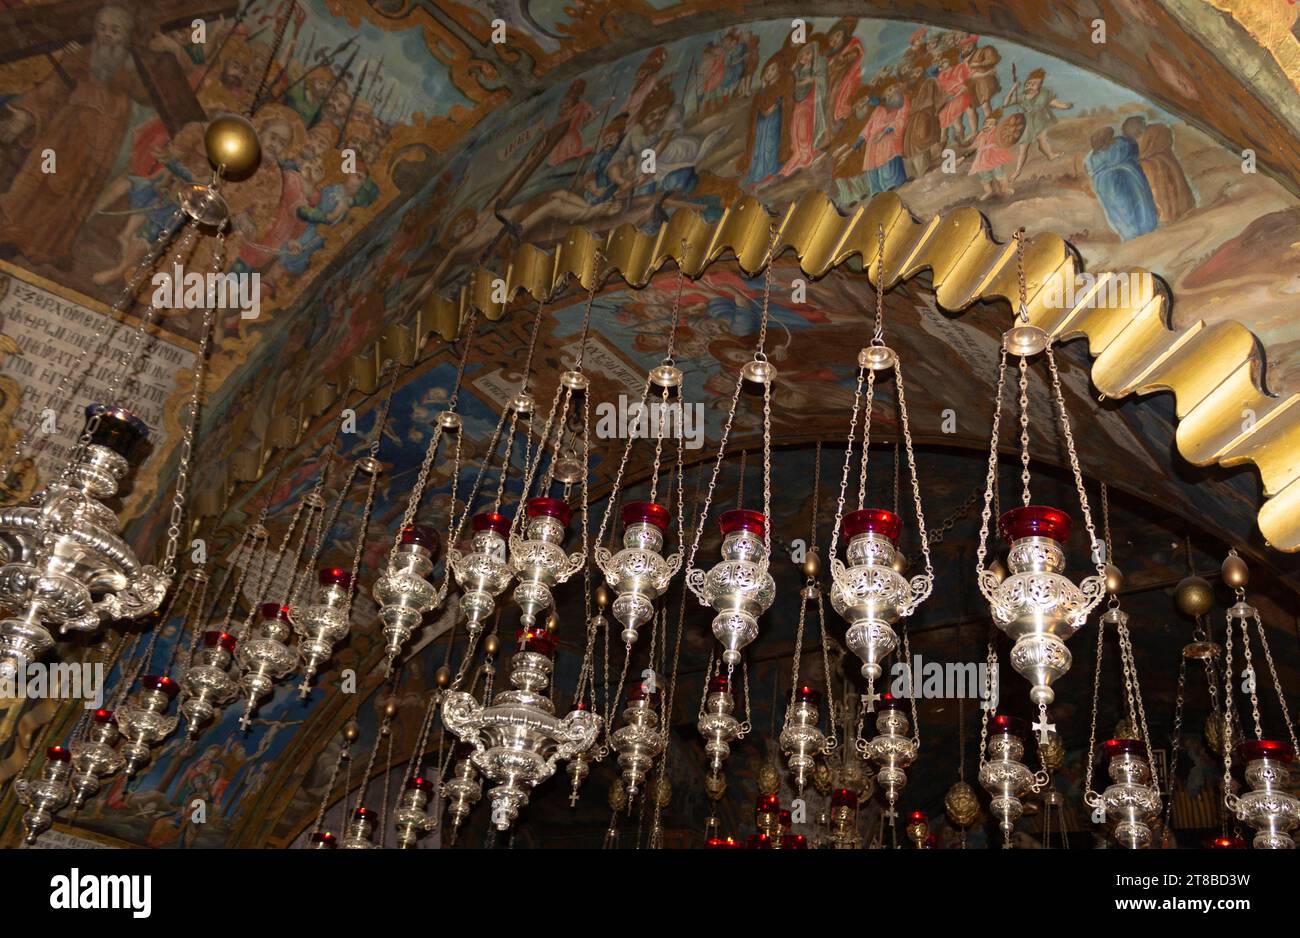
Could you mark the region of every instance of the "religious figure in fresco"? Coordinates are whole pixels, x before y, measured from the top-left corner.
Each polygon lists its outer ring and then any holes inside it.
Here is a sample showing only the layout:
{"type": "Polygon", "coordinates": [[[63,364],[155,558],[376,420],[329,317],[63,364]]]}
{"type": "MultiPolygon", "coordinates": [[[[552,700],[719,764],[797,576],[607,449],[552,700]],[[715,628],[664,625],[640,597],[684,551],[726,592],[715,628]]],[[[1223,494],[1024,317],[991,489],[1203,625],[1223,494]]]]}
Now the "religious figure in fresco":
{"type": "Polygon", "coordinates": [[[657,47],[649,52],[638,67],[631,90],[621,110],[630,119],[636,118],[645,99],[654,89],[660,80],[658,74],[666,61],[666,50],[662,47],[657,47]]]}
{"type": "Polygon", "coordinates": [[[1140,166],[1149,183],[1159,220],[1165,222],[1177,220],[1195,207],[1197,201],[1173,148],[1173,131],[1169,126],[1162,124],[1150,124],[1139,114],[1126,119],[1121,127],[1123,135],[1137,143],[1140,166]]]}
{"type": "Polygon", "coordinates": [[[823,103],[825,96],[825,64],[817,41],[811,39],[799,46],[794,59],[790,115],[786,127],[787,148],[790,154],[780,171],[781,176],[786,177],[810,165],[821,156],[819,148],[823,144],[827,130],[823,103]]]}
{"type": "Polygon", "coordinates": [[[1069,110],[1074,105],[1058,100],[1052,90],[1042,86],[1047,73],[1039,68],[1032,71],[1026,78],[1022,89],[1018,81],[1014,82],[1003,103],[1003,110],[1015,105],[1024,114],[1026,123],[1025,134],[1018,148],[1016,167],[1010,176],[1013,180],[1019,176],[1027,157],[1030,144],[1036,144],[1040,152],[1049,160],[1054,160],[1061,154],[1053,152],[1047,138],[1047,130],[1058,121],[1056,110],[1069,110]]]}
{"type": "Polygon", "coordinates": [[[1153,231],[1159,221],[1150,187],[1140,165],[1138,145],[1127,136],[1116,136],[1114,128],[1104,125],[1093,133],[1090,139],[1091,152],[1085,157],[1084,163],[1109,225],[1122,240],[1128,240],[1153,231]]]}
{"type": "Polygon", "coordinates": [[[883,98],[874,108],[862,129],[855,147],[861,146],[863,154],[860,172],[852,177],[839,180],[840,201],[847,204],[881,192],[895,189],[907,182],[907,173],[903,155],[903,138],[908,116],[908,104],[899,85],[892,84],[885,90],[883,98]]]}
{"type": "Polygon", "coordinates": [[[0,196],[0,248],[21,253],[34,263],[69,264],[75,240],[109,177],[132,122],[132,105],[150,106],[150,99],[132,56],[133,18],[124,7],[105,5],[95,16],[93,41],[86,47],[74,42],[66,46],[54,70],[32,90],[9,102],[0,114],[0,148],[24,148],[28,152],[7,192],[0,196]],[[44,172],[49,150],[57,157],[57,172],[44,172]]]}
{"type": "Polygon", "coordinates": [[[774,55],[763,67],[759,91],[753,97],[750,105],[748,135],[749,148],[741,158],[738,170],[745,172],[744,185],[748,187],[759,186],[777,175],[789,154],[784,145],[786,139],[783,133],[782,123],[789,98],[789,79],[782,68],[780,58],[774,55]]]}
{"type": "Polygon", "coordinates": [[[911,178],[921,177],[938,161],[941,142],[941,130],[937,112],[941,100],[942,92],[934,76],[938,70],[918,64],[907,67],[903,75],[908,84],[908,113],[902,139],[903,155],[909,164],[911,178]]]}
{"type": "Polygon", "coordinates": [[[591,149],[583,144],[582,130],[595,114],[594,110],[583,98],[587,85],[583,79],[575,79],[569,86],[559,107],[559,121],[565,125],[565,130],[548,155],[546,161],[548,166],[557,166],[569,160],[585,156],[591,149]]]}
{"type": "Polygon", "coordinates": [[[939,112],[939,122],[946,141],[951,146],[974,135],[976,128],[976,118],[972,105],[972,98],[968,85],[971,74],[969,57],[975,41],[972,36],[961,49],[951,47],[945,52],[944,63],[937,74],[937,80],[945,97],[939,112]]]}
{"type": "Polygon", "coordinates": [[[997,196],[1011,195],[1014,191],[1010,181],[1006,179],[1003,167],[1015,160],[1014,148],[1024,134],[1025,118],[1023,114],[1015,112],[1003,116],[1000,110],[991,113],[972,143],[975,153],[969,173],[978,177],[982,188],[981,201],[997,196]]]}
{"type": "Polygon", "coordinates": [[[828,110],[831,122],[842,122],[848,119],[852,110],[854,97],[861,84],[861,75],[865,52],[863,45],[853,34],[857,24],[856,18],[845,18],[835,23],[827,35],[828,110]]]}
{"type": "Polygon", "coordinates": [[[985,45],[975,47],[969,58],[970,75],[968,85],[973,106],[980,111],[986,121],[992,118],[993,100],[1001,87],[997,75],[997,67],[1001,60],[1000,54],[994,46],[985,45]]]}

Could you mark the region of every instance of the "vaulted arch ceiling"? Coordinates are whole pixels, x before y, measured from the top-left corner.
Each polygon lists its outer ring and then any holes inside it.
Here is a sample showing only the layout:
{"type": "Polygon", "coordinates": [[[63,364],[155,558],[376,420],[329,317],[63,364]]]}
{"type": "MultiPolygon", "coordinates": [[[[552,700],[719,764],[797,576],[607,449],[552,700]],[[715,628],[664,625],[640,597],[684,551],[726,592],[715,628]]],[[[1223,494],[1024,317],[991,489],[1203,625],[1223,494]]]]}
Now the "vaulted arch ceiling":
{"type": "MultiPolygon", "coordinates": [[[[321,152],[354,143],[371,183],[296,261],[278,253],[264,271],[269,300],[259,321],[224,323],[198,482],[226,495],[201,507],[222,540],[269,503],[274,518],[310,484],[343,390],[354,377],[363,390],[349,393],[364,437],[380,405],[375,365],[386,355],[414,362],[401,379],[381,454],[387,465],[366,557],[390,543],[435,413],[454,377],[460,344],[446,344],[474,293],[461,286],[478,263],[505,276],[520,241],[547,247],[575,224],[603,235],[622,223],[650,232],[677,207],[713,217],[746,193],[779,211],[812,188],[836,194],[835,160],[821,161],[747,183],[754,147],[752,105],[802,3],[456,3],[407,0],[301,0],[272,58],[288,65],[283,85],[254,118],[279,144],[272,177],[226,189],[233,208],[253,221],[253,257],[287,183],[306,184],[306,205],[343,177],[302,171],[321,152]],[[662,47],[664,61],[649,77],[669,80],[676,140],[691,140],[695,185],[648,197],[621,195],[613,211],[586,197],[604,126],[625,108],[645,61],[662,47]],[[314,134],[299,109],[313,73],[327,105],[339,85],[361,88],[359,114],[327,114],[340,133],[314,134]],[[758,40],[757,68],[745,63],[737,90],[716,57],[733,27],[743,43],[758,40]],[[549,160],[579,100],[589,108],[568,166],[549,160]],[[505,43],[492,42],[492,18],[507,22],[505,43]]],[[[1300,389],[1291,306],[1297,225],[1297,58],[1289,25],[1241,5],[1239,20],[1194,0],[1119,0],[1062,4],[1023,3],[820,3],[808,33],[824,42],[839,16],[859,16],[853,34],[864,46],[861,86],[880,93],[919,29],[968,31],[998,53],[999,98],[1036,67],[1066,108],[1047,138],[1056,160],[1033,147],[1013,191],[985,194],[960,141],[956,173],[911,168],[900,197],[923,222],[955,208],[978,207],[1003,239],[1017,226],[1068,238],[1091,271],[1147,267],[1172,287],[1171,326],[1239,321],[1260,337],[1252,376],[1282,394],[1300,389]],[[1087,165],[1093,132],[1137,114],[1172,130],[1174,157],[1195,203],[1133,238],[1114,232],[1087,165]],[[1253,150],[1260,172],[1243,174],[1243,149],[1253,150]],[[1107,41],[1092,41],[1101,19],[1107,41]]],[[[1097,402],[1084,347],[1065,345],[1061,365],[1087,476],[1118,488],[1114,523],[1126,543],[1148,628],[1143,653],[1155,667],[1152,694],[1164,694],[1186,623],[1163,624],[1169,585],[1187,570],[1181,535],[1194,528],[1192,565],[1206,571],[1226,542],[1247,545],[1262,572],[1261,603],[1274,626],[1291,621],[1297,572],[1292,559],[1265,551],[1253,521],[1261,491],[1253,469],[1195,468],[1175,454],[1176,409],[1172,396],[1097,402]]],[[[888,333],[907,363],[930,522],[958,517],[941,559],[946,569],[968,571],[976,518],[960,512],[978,483],[991,408],[991,358],[1008,309],[981,301],[955,319],[936,303],[928,273],[888,294],[888,333]],[[944,410],[954,409],[956,433],[941,429],[944,410]]],[[[843,439],[854,351],[866,339],[873,296],[862,274],[842,269],[809,284],[806,302],[795,303],[784,288],[801,273],[790,254],[779,259],[774,342],[781,355],[775,417],[781,438],[795,447],[777,454],[775,514],[783,531],[807,526],[811,442],[843,439]]],[[[357,702],[336,696],[305,712],[284,687],[246,738],[224,721],[198,744],[203,767],[232,783],[224,815],[203,836],[245,844],[288,843],[313,813],[336,729],[355,709],[373,730],[377,680],[369,677],[357,702]]],[[[722,261],[687,285],[680,360],[715,441],[730,378],[750,348],[762,284],[722,261]]],[[[612,280],[595,300],[594,397],[634,393],[646,367],[658,361],[677,277],[670,267],[637,291],[612,280]]],[[[534,306],[520,299],[480,328],[466,380],[467,460],[478,455],[527,342],[534,306]]],[[[225,50],[198,66],[198,100],[209,110],[246,107],[287,4],[254,4],[225,50]]],[[[0,90],[21,93],[54,70],[44,55],[72,35],[88,42],[91,6],[62,20],[34,5],[0,13],[0,37],[0,90]]],[[[167,842],[169,805],[193,776],[192,754],[169,749],[144,781],[132,817],[99,814],[84,821],[137,842],[167,842]]],[[[94,296],[113,292],[92,275],[117,260],[111,202],[67,271],[12,254],[12,263],[94,296]]],[[[585,292],[573,283],[546,308],[538,359],[538,399],[546,400],[575,338],[585,292]]],[[[758,697],[777,694],[794,634],[794,606],[774,610],[755,676],[758,697]]],[[[140,10],[141,37],[177,33],[198,12],[237,14],[236,4],[176,2],[140,10]]],[[[427,646],[412,662],[399,725],[399,749],[408,748],[420,721],[418,688],[443,653],[427,646]]],[[[938,632],[979,615],[960,582],[920,626],[938,632]]],[[[1036,434],[1033,446],[1049,497],[1069,498],[1059,449],[1036,434]]],[[[335,663],[368,675],[379,653],[374,632],[360,628],[335,663]]],[[[758,434],[749,401],[738,418],[736,446],[753,448],[758,434]]],[[[343,529],[357,509],[350,505],[324,556],[350,555],[343,529]]],[[[448,497],[446,465],[437,467],[431,502],[435,511],[448,497]]],[[[708,636],[692,626],[687,654],[702,661],[708,636]]],[[[875,425],[882,442],[897,438],[889,406],[875,425]]],[[[730,463],[720,497],[735,499],[737,467],[730,463]]],[[[566,623],[582,613],[571,595],[562,604],[566,623]]],[[[596,497],[610,460],[598,453],[596,497]]],[[[955,658],[961,643],[945,637],[938,647],[955,658]]],[[[176,316],[167,327],[183,335],[192,324],[176,316]]],[[[798,584],[786,573],[781,594],[792,597],[798,584]]]]}

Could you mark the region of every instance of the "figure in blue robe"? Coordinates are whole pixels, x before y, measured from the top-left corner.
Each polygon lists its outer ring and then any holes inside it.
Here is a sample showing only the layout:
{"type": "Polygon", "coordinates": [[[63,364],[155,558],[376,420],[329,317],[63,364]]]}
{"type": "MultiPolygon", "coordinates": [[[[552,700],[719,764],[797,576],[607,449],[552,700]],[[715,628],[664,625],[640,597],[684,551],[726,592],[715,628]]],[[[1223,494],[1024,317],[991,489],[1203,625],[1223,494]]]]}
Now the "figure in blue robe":
{"type": "Polygon", "coordinates": [[[780,154],[783,102],[778,98],[770,112],[766,113],[760,110],[756,115],[749,170],[743,185],[750,186],[759,184],[778,173],[782,165],[780,154]]]}
{"type": "Polygon", "coordinates": [[[1092,150],[1084,160],[1084,165],[1092,180],[1093,187],[1100,202],[1109,226],[1125,241],[1150,232],[1156,228],[1158,221],[1157,211],[1149,184],[1139,162],[1137,143],[1125,136],[1116,137],[1113,128],[1105,127],[1094,133],[1091,140],[1092,150]]]}

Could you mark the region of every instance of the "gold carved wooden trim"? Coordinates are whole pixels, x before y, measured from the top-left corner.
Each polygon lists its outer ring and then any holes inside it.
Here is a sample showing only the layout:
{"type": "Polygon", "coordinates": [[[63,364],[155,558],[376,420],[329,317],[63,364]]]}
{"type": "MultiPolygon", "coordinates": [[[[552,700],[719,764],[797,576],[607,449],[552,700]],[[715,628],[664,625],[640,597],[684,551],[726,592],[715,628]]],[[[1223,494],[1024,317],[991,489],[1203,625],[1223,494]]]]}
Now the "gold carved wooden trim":
{"type": "MultiPolygon", "coordinates": [[[[473,307],[495,321],[522,292],[540,301],[572,277],[589,289],[597,276],[597,252],[603,253],[600,280],[614,272],[631,287],[643,287],[670,258],[695,278],[713,262],[731,255],[752,276],[766,265],[773,223],[778,234],[774,255],[792,248],[804,272],[815,279],[856,256],[874,285],[879,225],[885,229],[886,288],[929,269],[937,304],[953,312],[994,297],[1011,301],[1018,293],[1014,243],[997,243],[984,216],[974,208],[960,208],[923,221],[914,218],[895,193],[882,193],[842,216],[825,194],[812,190],[774,219],[758,200],[743,197],[712,226],[693,211],[678,209],[653,236],[623,224],[602,238],[584,229],[571,229],[551,254],[526,243],[516,248],[503,275],[477,267],[453,298],[431,295],[411,326],[388,326],[372,348],[328,378],[334,386],[373,392],[381,360],[395,355],[415,359],[433,335],[451,342],[473,307]]],[[[1074,283],[1083,270],[1075,250],[1058,235],[1036,235],[1025,252],[1029,318],[1060,340],[1086,336],[1093,362],[1091,379],[1101,393],[1113,399],[1168,390],[1175,396],[1177,449],[1192,464],[1234,466],[1251,461],[1260,473],[1266,498],[1258,513],[1258,526],[1271,547],[1288,552],[1300,551],[1300,394],[1279,399],[1262,388],[1263,358],[1256,336],[1237,322],[1196,322],[1178,331],[1168,327],[1168,297],[1158,279],[1142,269],[1092,273],[1087,289],[1069,291],[1075,305],[1061,305],[1057,285],[1074,283]],[[1126,291],[1108,289],[1117,277],[1125,277],[1126,291]]],[[[316,415],[325,410],[318,394],[316,415]]]]}

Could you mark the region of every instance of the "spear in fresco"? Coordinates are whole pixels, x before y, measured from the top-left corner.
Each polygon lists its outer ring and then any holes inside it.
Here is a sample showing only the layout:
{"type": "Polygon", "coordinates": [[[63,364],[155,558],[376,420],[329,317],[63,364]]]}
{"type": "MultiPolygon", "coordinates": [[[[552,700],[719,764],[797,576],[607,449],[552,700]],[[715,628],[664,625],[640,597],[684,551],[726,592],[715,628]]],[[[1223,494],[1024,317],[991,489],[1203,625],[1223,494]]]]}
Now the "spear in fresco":
{"type": "Polygon", "coordinates": [[[349,57],[339,73],[335,77],[331,84],[317,105],[311,121],[308,125],[309,130],[319,122],[324,104],[329,101],[340,83],[350,78],[352,68],[360,49],[353,49],[349,57]]]}
{"type": "Polygon", "coordinates": [[[358,83],[351,96],[348,108],[341,123],[335,144],[336,148],[343,146],[346,127],[354,111],[357,98],[366,82],[370,62],[367,58],[364,63],[358,83]]]}

